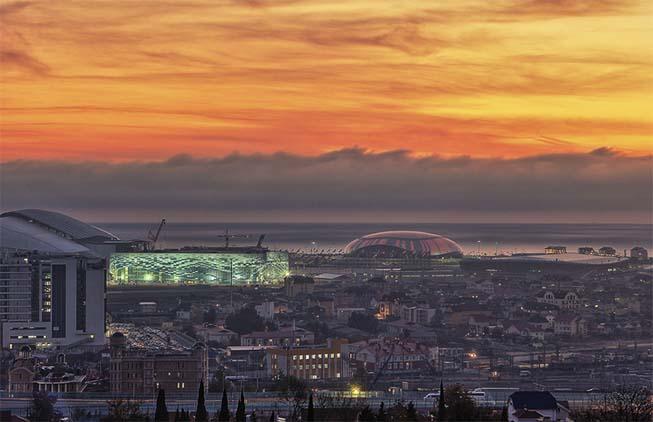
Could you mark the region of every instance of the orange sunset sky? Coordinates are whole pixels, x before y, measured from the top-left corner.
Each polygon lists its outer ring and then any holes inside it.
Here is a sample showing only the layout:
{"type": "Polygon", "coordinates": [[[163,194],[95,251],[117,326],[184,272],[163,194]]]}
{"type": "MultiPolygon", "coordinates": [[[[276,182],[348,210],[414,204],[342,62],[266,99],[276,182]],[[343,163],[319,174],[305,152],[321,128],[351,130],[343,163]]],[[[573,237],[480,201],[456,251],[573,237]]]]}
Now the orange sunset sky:
{"type": "Polygon", "coordinates": [[[427,155],[513,158],[538,154],[586,152],[601,147],[615,148],[627,155],[649,154],[653,129],[651,98],[653,67],[653,2],[618,0],[571,1],[501,0],[411,1],[345,0],[77,1],[1,1],[1,161],[36,159],[125,161],[162,160],[179,153],[215,158],[236,151],[246,154],[284,151],[302,155],[315,155],[354,146],[375,152],[404,149],[417,156],[427,155]]]}

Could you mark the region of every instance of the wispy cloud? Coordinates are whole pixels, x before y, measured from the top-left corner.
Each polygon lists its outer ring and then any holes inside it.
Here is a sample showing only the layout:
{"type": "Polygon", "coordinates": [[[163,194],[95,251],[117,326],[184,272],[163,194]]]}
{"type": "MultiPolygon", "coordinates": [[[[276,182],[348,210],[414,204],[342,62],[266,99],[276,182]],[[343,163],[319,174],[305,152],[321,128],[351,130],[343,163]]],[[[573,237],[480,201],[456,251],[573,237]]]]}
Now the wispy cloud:
{"type": "Polygon", "coordinates": [[[286,151],[308,155],[355,145],[379,152],[403,147],[422,154],[516,157],[551,152],[576,152],[613,144],[632,154],[646,152],[652,131],[647,94],[653,84],[653,62],[648,59],[651,9],[642,2],[609,0],[595,1],[475,0],[437,3],[360,0],[146,1],[117,1],[96,1],[91,8],[82,0],[56,3],[42,1],[6,3],[0,6],[0,75],[3,88],[2,159],[63,157],[78,160],[100,155],[109,160],[162,158],[188,149],[203,155],[286,151]],[[22,146],[37,139],[42,147],[26,153],[22,146]],[[569,37],[563,29],[573,27],[576,36],[569,37]]]}

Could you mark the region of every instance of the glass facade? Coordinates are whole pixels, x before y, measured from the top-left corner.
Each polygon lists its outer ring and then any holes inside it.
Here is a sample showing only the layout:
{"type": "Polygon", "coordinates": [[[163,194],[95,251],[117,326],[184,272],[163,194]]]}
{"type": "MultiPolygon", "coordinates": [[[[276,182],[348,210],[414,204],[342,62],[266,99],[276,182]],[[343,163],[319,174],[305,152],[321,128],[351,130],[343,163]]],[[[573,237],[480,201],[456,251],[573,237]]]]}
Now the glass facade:
{"type": "Polygon", "coordinates": [[[270,284],[280,284],[289,272],[288,254],[284,252],[276,252],[265,251],[248,253],[226,252],[154,252],[132,253],[113,253],[110,260],[110,283],[115,284],[204,284],[227,285],[270,284]]]}

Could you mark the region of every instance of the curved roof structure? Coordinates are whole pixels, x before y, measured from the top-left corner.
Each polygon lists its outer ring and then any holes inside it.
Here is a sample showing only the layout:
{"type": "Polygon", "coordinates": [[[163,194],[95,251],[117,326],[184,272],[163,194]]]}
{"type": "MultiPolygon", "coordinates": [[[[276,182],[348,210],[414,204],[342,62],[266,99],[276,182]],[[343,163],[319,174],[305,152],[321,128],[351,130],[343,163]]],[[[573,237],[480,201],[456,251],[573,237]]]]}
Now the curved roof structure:
{"type": "Polygon", "coordinates": [[[2,213],[0,217],[14,217],[25,220],[29,223],[35,223],[46,227],[50,230],[56,232],[60,235],[69,239],[79,241],[85,241],[90,243],[95,241],[102,242],[112,240],[119,240],[118,237],[93,225],[85,223],[72,217],[57,212],[38,209],[25,209],[2,213]]]}
{"type": "Polygon", "coordinates": [[[345,253],[358,256],[377,257],[392,257],[415,256],[427,257],[430,256],[462,256],[462,250],[458,244],[447,238],[436,234],[416,231],[387,231],[385,232],[373,233],[354,240],[345,247],[345,253]]]}
{"type": "Polygon", "coordinates": [[[41,253],[58,254],[91,254],[90,250],[84,246],[72,240],[63,237],[39,225],[31,223],[23,219],[11,216],[4,216],[0,221],[0,248],[5,249],[24,251],[30,252],[37,251],[41,253]]]}

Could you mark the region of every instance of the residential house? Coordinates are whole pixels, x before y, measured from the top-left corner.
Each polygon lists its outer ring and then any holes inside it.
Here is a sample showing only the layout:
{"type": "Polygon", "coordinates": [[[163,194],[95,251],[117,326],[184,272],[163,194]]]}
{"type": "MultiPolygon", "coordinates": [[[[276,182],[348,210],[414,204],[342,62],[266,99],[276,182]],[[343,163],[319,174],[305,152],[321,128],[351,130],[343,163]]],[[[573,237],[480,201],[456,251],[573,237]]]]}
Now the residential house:
{"type": "Polygon", "coordinates": [[[542,421],[553,422],[568,422],[569,408],[565,402],[558,402],[554,396],[549,392],[545,391],[519,391],[514,393],[509,397],[508,404],[508,422],[538,422],[542,421]]]}
{"type": "Polygon", "coordinates": [[[576,292],[560,290],[545,290],[538,294],[536,298],[538,302],[554,305],[562,309],[579,309],[581,304],[579,297],[576,292]]]}
{"type": "Polygon", "coordinates": [[[588,325],[586,320],[580,316],[569,314],[558,314],[555,318],[553,325],[554,330],[554,334],[563,336],[580,337],[586,337],[588,334],[588,325]]]}

